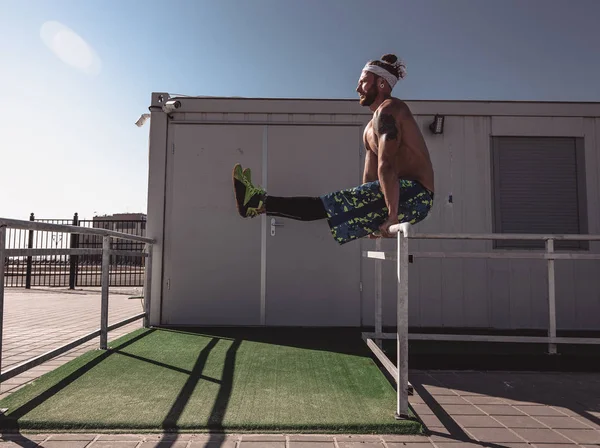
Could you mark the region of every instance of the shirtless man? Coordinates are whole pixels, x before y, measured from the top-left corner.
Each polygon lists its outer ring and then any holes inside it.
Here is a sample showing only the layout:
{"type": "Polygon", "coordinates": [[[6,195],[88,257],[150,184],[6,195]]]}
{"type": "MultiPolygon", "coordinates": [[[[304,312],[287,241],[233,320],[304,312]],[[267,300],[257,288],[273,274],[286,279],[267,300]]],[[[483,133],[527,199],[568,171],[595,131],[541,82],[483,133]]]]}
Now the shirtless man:
{"type": "Polygon", "coordinates": [[[412,113],[405,103],[391,96],[391,92],[397,81],[405,76],[404,67],[394,54],[383,55],[381,60],[369,61],[363,69],[356,89],[361,104],[373,111],[373,118],[367,125],[363,135],[366,154],[362,185],[352,188],[328,193],[318,197],[280,197],[269,195],[262,189],[252,184],[250,171],[237,164],[233,171],[234,193],[239,214],[243,217],[254,217],[264,213],[268,215],[306,221],[327,219],[333,237],[340,245],[367,236],[372,238],[377,236],[390,237],[389,226],[403,222],[415,223],[424,219],[432,208],[434,193],[434,174],[427,146],[412,113]]]}

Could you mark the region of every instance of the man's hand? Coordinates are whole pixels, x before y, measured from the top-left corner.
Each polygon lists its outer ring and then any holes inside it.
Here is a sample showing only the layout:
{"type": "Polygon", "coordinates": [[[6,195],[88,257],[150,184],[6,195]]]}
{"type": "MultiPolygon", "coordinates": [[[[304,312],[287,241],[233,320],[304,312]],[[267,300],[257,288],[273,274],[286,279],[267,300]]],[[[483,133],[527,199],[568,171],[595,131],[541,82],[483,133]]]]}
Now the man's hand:
{"type": "Polygon", "coordinates": [[[382,237],[389,238],[393,238],[394,236],[393,234],[389,233],[389,227],[391,226],[399,223],[398,217],[396,216],[390,216],[379,228],[382,237]]]}

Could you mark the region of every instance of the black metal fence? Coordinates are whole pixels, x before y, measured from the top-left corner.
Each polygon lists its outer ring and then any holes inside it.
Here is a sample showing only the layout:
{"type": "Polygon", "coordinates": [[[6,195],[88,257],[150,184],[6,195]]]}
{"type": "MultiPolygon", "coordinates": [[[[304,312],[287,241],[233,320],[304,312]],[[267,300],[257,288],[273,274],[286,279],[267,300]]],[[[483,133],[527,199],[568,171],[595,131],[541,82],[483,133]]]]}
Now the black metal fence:
{"type": "MultiPolygon", "coordinates": [[[[29,288],[37,286],[54,287],[70,287],[101,286],[101,273],[102,255],[91,255],[10,257],[4,260],[5,287],[22,287],[29,288]]],[[[76,248],[102,249],[102,236],[70,234],[59,232],[7,229],[7,249],[28,248],[63,249],[76,248]]],[[[30,221],[95,228],[102,228],[140,236],[146,236],[146,218],[123,220],[100,217],[90,220],[79,220],[77,213],[70,219],[35,219],[33,212],[30,217],[30,221]]],[[[127,256],[111,256],[110,286],[143,286],[144,280],[145,257],[127,256]]],[[[117,239],[111,239],[112,249],[139,252],[144,252],[144,243],[117,239]]]]}

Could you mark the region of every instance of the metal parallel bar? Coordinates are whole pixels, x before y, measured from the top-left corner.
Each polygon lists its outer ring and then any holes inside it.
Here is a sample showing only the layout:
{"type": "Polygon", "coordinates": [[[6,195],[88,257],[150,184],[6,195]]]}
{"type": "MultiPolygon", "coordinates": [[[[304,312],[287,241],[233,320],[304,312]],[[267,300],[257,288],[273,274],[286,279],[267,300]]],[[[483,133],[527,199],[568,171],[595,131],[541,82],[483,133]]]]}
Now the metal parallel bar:
{"type": "MultiPolygon", "coordinates": [[[[375,332],[380,333],[382,332],[382,290],[383,286],[382,273],[382,269],[383,261],[375,261],[375,332]]],[[[381,240],[379,237],[376,241],[376,248],[378,251],[381,250],[381,240]]],[[[381,341],[376,341],[376,343],[381,349],[381,341]]]]}
{"type": "MultiPolygon", "coordinates": [[[[546,344],[550,343],[559,344],[571,344],[600,345],[600,338],[564,337],[534,336],[519,336],[497,335],[474,335],[464,334],[408,333],[408,339],[411,340],[473,342],[491,342],[514,343],[541,343],[546,344]]],[[[366,332],[363,337],[375,340],[380,339],[397,339],[397,333],[381,333],[379,334],[366,332]]]]}
{"type": "MultiPolygon", "coordinates": [[[[479,240],[547,240],[549,239],[567,241],[600,241],[600,235],[592,234],[558,234],[554,235],[538,234],[422,234],[417,233],[410,235],[410,239],[456,239],[479,240]]],[[[392,229],[396,226],[390,226],[390,233],[395,233],[399,231],[392,229]]]]}
{"type": "Polygon", "coordinates": [[[100,349],[106,350],[107,346],[108,318],[109,273],[110,267],[110,236],[104,236],[103,239],[102,265],[101,290],[101,321],[100,325],[101,329],[100,340],[100,349]]]}
{"type": "MultiPolygon", "coordinates": [[[[551,260],[600,260],[600,254],[576,254],[568,253],[566,254],[553,252],[551,253],[530,253],[516,252],[512,253],[502,252],[487,253],[483,252],[457,252],[453,253],[437,252],[417,252],[410,254],[415,258],[473,258],[496,259],[528,259],[551,260]]],[[[363,251],[363,257],[379,260],[397,261],[397,254],[392,252],[370,251],[363,251]]]]}
{"type": "Polygon", "coordinates": [[[408,239],[404,236],[404,232],[397,233],[397,249],[398,253],[397,272],[397,362],[398,368],[397,404],[396,419],[404,419],[408,418],[408,317],[408,239]]]}
{"type": "MultiPolygon", "coordinates": [[[[102,330],[98,329],[66,344],[15,366],[0,374],[0,383],[41,364],[91,340],[100,335],[101,331],[102,330]]],[[[144,313],[140,313],[138,314],[118,322],[108,327],[109,332],[144,317],[144,313]]]]}
{"type": "MultiPolygon", "coordinates": [[[[549,318],[549,324],[548,335],[551,339],[556,337],[556,311],[555,288],[555,261],[548,258],[547,265],[548,296],[549,318]]],[[[546,240],[546,250],[548,254],[552,254],[554,251],[554,241],[551,239],[546,240]]],[[[556,344],[549,342],[548,351],[551,354],[557,354],[557,349],[556,344]]]]}
{"type": "Polygon", "coordinates": [[[144,327],[149,329],[150,325],[150,320],[152,285],[152,272],[153,252],[153,248],[151,244],[147,244],[146,250],[148,254],[146,261],[145,270],[145,275],[144,282],[145,280],[144,293],[144,308],[145,312],[144,327]]]}
{"type": "Polygon", "coordinates": [[[5,263],[6,237],[7,227],[0,225],[0,261],[1,265],[0,274],[0,370],[1,368],[2,350],[4,315],[4,281],[5,263]]]}
{"type": "Polygon", "coordinates": [[[398,383],[398,371],[396,367],[383,352],[379,346],[370,338],[366,336],[370,333],[363,333],[363,338],[369,347],[385,368],[388,372],[394,379],[397,385],[398,383]]]}
{"type": "Polygon", "coordinates": [[[111,237],[148,243],[153,243],[156,242],[152,239],[140,236],[105,229],[75,226],[71,225],[43,223],[38,221],[35,222],[11,219],[4,218],[0,218],[0,225],[4,224],[11,228],[43,231],[67,233],[84,234],[104,236],[111,236],[111,237]]]}

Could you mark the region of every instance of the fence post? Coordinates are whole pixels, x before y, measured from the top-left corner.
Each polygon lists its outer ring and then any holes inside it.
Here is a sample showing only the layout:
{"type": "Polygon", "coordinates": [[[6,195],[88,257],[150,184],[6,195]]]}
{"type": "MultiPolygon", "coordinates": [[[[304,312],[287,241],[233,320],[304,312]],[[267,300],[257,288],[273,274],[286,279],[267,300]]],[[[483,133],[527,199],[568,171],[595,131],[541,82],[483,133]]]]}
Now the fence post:
{"type": "Polygon", "coordinates": [[[0,274],[0,368],[1,370],[2,348],[3,331],[4,305],[4,283],[5,261],[6,237],[6,226],[0,226],[0,261],[1,265],[0,274]]]}
{"type": "MultiPolygon", "coordinates": [[[[31,289],[32,265],[32,256],[27,256],[26,275],[26,289],[31,289]]],[[[34,231],[29,229],[28,234],[28,249],[32,249],[33,245],[34,231]]],[[[30,213],[30,221],[34,221],[35,219],[34,213],[30,213]]]]}
{"type": "Polygon", "coordinates": [[[110,252],[111,246],[110,236],[103,236],[102,258],[101,303],[101,324],[100,345],[100,349],[107,350],[108,315],[109,282],[110,258],[110,252]]]}
{"type": "Polygon", "coordinates": [[[149,242],[146,246],[146,251],[148,255],[146,259],[145,266],[145,276],[144,299],[144,310],[145,314],[144,319],[144,328],[150,328],[150,315],[151,299],[152,273],[153,251],[153,245],[149,242]]]}
{"type": "MultiPolygon", "coordinates": [[[[77,269],[79,260],[77,255],[70,255],[69,258],[70,262],[69,283],[69,289],[73,290],[76,286],[77,269]]],[[[78,234],[73,234],[72,232],[70,239],[70,248],[73,249],[78,248],[79,236],[78,234]]],[[[72,226],[79,226],[78,213],[75,213],[73,219],[72,226]]]]}
{"type": "MultiPolygon", "coordinates": [[[[548,295],[549,317],[549,323],[548,336],[552,338],[556,338],[556,311],[555,288],[555,260],[551,259],[547,259],[548,281],[548,295]]],[[[546,253],[551,256],[554,252],[554,240],[550,238],[546,240],[546,253]]],[[[557,354],[557,347],[555,343],[549,343],[548,348],[549,354],[557,354]]]]}

